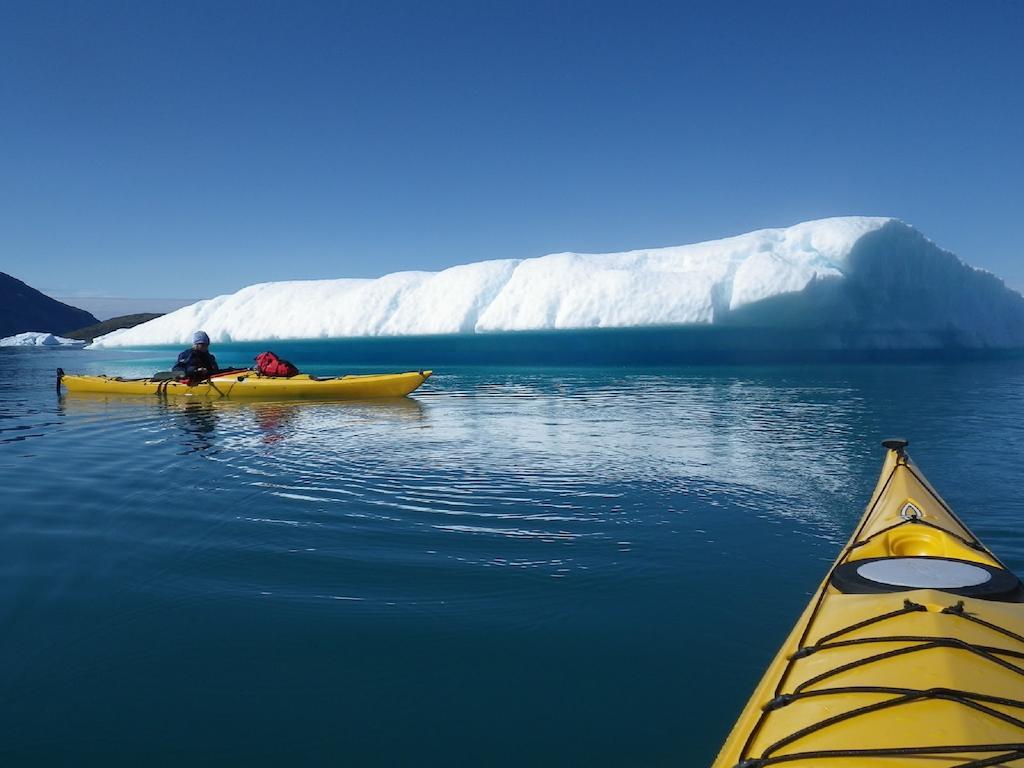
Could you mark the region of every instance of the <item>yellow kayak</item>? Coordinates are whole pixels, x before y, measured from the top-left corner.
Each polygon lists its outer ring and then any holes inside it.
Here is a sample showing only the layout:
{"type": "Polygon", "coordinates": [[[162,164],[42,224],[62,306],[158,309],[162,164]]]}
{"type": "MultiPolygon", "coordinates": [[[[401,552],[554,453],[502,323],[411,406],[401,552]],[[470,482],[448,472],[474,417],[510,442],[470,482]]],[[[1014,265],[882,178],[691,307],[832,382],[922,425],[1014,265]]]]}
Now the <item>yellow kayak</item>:
{"type": "Polygon", "coordinates": [[[889,439],[882,474],[859,526],[760,682],[714,763],[714,768],[764,768],[779,765],[807,768],[848,768],[1024,766],[1024,606],[1021,582],[986,549],[943,501],[906,454],[906,441],[889,439]]]}
{"type": "Polygon", "coordinates": [[[429,370],[393,374],[351,375],[329,378],[300,374],[290,377],[265,377],[252,370],[235,371],[215,375],[208,380],[193,384],[172,379],[162,380],[153,378],[127,379],[119,377],[77,375],[65,374],[58,368],[58,388],[62,382],[69,392],[207,397],[212,398],[267,398],[356,399],[405,396],[415,390],[433,373],[429,370]]]}

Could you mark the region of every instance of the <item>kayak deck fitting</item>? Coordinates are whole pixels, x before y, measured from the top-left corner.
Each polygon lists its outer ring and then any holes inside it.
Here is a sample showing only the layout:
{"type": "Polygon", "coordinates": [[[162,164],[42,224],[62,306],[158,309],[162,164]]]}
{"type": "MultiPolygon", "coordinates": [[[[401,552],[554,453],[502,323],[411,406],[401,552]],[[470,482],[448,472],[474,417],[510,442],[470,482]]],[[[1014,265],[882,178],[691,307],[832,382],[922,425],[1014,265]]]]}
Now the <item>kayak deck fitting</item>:
{"type": "Polygon", "coordinates": [[[358,399],[405,396],[416,389],[433,374],[430,370],[391,374],[351,375],[329,378],[322,378],[302,373],[291,377],[265,377],[252,370],[234,371],[217,374],[204,381],[191,383],[175,379],[153,378],[127,379],[117,377],[64,374],[62,369],[57,370],[58,391],[62,383],[70,392],[208,397],[213,398],[271,398],[358,399]]]}
{"type": "Polygon", "coordinates": [[[714,763],[714,768],[767,768],[778,765],[823,768],[890,768],[896,766],[979,768],[987,766],[1024,766],[1024,604],[1021,583],[961,522],[906,455],[906,440],[885,440],[888,451],[878,484],[861,522],[758,685],[714,763]]]}

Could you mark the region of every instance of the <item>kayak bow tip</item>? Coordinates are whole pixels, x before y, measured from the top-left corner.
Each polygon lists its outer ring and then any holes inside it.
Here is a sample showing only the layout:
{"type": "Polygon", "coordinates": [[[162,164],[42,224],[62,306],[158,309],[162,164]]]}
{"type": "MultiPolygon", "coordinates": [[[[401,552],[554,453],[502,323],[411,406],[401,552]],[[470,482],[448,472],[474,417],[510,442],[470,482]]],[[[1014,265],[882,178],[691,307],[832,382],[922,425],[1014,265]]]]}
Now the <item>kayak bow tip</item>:
{"type": "Polygon", "coordinates": [[[909,444],[908,440],[901,438],[892,438],[881,441],[882,446],[889,450],[895,451],[902,456],[904,454],[905,450],[909,444]]]}

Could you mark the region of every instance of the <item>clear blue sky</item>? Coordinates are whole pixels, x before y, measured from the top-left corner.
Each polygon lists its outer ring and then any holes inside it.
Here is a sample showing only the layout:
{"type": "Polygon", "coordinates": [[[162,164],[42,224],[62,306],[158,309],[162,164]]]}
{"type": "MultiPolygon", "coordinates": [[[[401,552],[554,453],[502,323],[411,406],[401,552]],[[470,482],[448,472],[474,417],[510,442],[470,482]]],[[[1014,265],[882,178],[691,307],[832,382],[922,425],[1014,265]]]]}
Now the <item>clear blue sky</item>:
{"type": "Polygon", "coordinates": [[[378,275],[400,269],[434,269],[487,258],[528,257],[561,250],[597,252],[686,243],[832,215],[893,215],[913,224],[942,246],[1024,288],[1024,2],[625,2],[399,2],[41,1],[0,3],[0,269],[57,296],[203,297],[270,280],[378,275]]]}

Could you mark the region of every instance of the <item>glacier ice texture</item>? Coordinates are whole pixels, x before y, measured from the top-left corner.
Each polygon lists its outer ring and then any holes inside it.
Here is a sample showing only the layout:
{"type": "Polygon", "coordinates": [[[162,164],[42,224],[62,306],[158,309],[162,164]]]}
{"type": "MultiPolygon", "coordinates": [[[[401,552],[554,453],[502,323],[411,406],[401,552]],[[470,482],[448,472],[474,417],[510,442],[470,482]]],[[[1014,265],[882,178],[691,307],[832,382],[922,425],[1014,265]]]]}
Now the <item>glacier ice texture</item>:
{"type": "Polygon", "coordinates": [[[838,349],[1024,348],[1024,298],[990,273],[970,266],[897,219],[874,217],[838,217],[690,245],[605,254],[560,253],[530,259],[481,261],[434,272],[397,272],[379,278],[273,282],[248,286],[233,294],[203,300],[136,327],[116,331],[94,340],[93,347],[188,344],[194,330],[205,329],[215,343],[271,340],[500,334],[511,332],[628,328],[729,329],[732,338],[763,330],[798,343],[838,349]]]}

